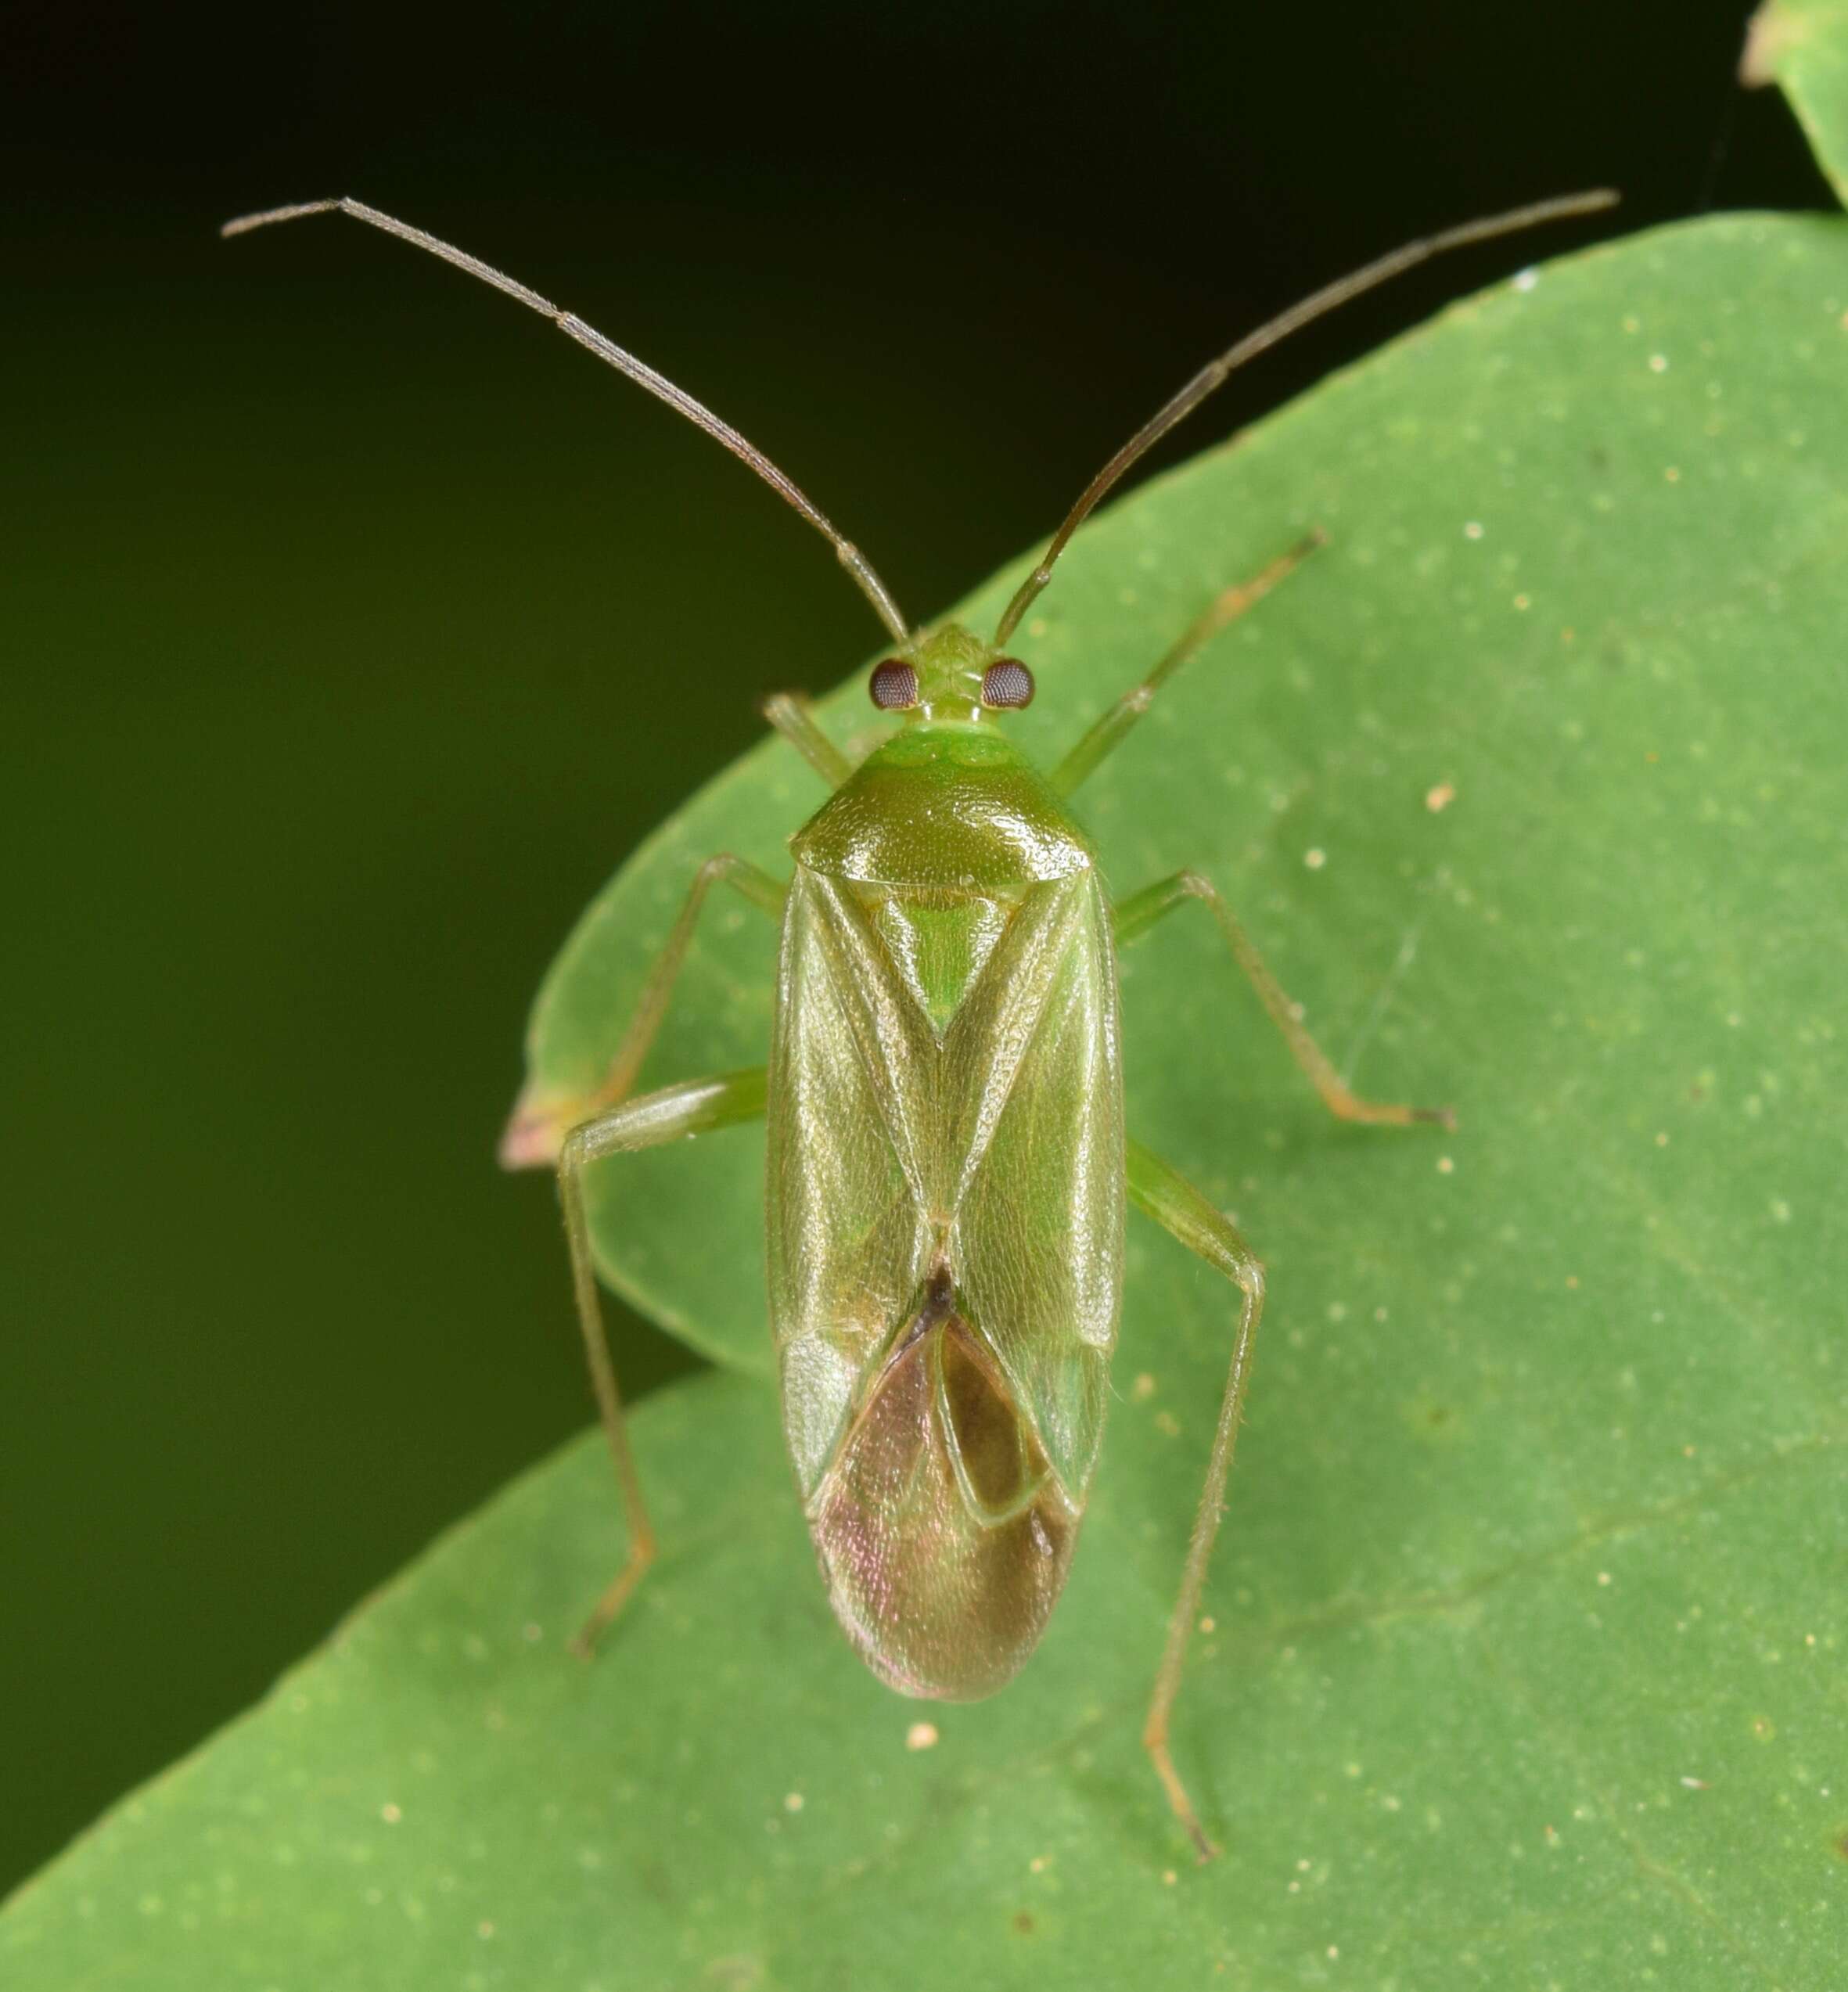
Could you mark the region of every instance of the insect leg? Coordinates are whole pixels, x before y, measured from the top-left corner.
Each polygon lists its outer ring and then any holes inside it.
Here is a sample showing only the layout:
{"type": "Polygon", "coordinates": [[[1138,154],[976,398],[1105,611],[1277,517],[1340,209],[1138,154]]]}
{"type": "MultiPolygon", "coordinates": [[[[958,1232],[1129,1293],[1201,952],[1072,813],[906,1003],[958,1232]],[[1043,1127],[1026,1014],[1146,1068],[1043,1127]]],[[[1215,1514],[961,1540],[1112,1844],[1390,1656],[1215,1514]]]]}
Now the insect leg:
{"type": "Polygon", "coordinates": [[[1428,1121],[1450,1127],[1456,1125],[1453,1109],[1372,1102],[1355,1095],[1300,1020],[1293,1006],[1218,890],[1202,873],[1187,870],[1158,882],[1121,903],[1116,909],[1116,940],[1120,949],[1142,937],[1164,916],[1192,900],[1203,902],[1213,915],[1240,969],[1249,980],[1296,1061],[1331,1113],[1344,1120],[1370,1124],[1405,1125],[1428,1121]]]}
{"type": "Polygon", "coordinates": [[[854,765],[823,731],[815,717],[812,702],[800,692],[780,692],[769,696],[760,707],[764,716],[774,729],[783,735],[831,788],[838,788],[849,778],[854,765]]]}
{"type": "Polygon", "coordinates": [[[726,853],[708,858],[699,869],[677,920],[652,968],[630,1023],[602,1082],[591,1094],[563,1099],[530,1085],[520,1095],[502,1137],[498,1155],[503,1167],[516,1168],[548,1163],[557,1157],[563,1138],[574,1125],[627,1096],[666,1014],[699,918],[713,885],[724,883],[775,919],[781,917],[788,886],[750,861],[726,853]]]}
{"type": "Polygon", "coordinates": [[[1264,1294],[1263,1266],[1235,1226],[1193,1185],[1133,1139],[1127,1145],[1127,1188],[1131,1199],[1179,1242],[1234,1282],[1241,1292],[1240,1312],[1224,1390],[1186,1560],[1143,1733],[1143,1740],[1177,1818],[1192,1838],[1202,1861],[1211,1858],[1217,1850],[1206,1838],[1172,1761],[1168,1746],[1169,1719],[1177,1692],[1212,1548],[1217,1533],[1264,1294]]]}
{"type": "Polygon", "coordinates": [[[633,1152],[758,1117],[765,1111],[766,1073],[759,1068],[686,1082],[623,1103],[573,1127],[564,1141],[559,1162],[559,1190],[569,1245],[575,1298],[594,1390],[615,1466],[628,1526],[628,1549],[624,1564],[573,1642],[574,1649],[588,1656],[601,1631],[619,1613],[653,1559],[656,1545],[627,1438],[620,1396],[604,1327],[583,1193],[583,1173],[593,1163],[613,1153],[633,1152]]]}
{"type": "Polygon", "coordinates": [[[1216,635],[1261,599],[1325,541],[1325,534],[1312,531],[1249,580],[1225,590],[1210,603],[1138,685],[1124,694],[1098,718],[1054,769],[1048,780],[1060,796],[1070,796],[1122,742],[1149,707],[1164,684],[1216,635]]]}

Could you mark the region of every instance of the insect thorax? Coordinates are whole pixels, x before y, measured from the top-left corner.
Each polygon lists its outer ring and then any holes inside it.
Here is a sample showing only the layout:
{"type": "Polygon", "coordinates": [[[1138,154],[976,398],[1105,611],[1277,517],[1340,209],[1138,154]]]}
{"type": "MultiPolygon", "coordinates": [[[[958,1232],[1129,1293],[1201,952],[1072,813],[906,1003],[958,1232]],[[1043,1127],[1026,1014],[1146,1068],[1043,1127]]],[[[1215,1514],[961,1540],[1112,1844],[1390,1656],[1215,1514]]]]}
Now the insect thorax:
{"type": "Polygon", "coordinates": [[[871,755],[790,841],[797,862],[830,876],[893,886],[1019,896],[1034,883],[1066,876],[1094,863],[1092,848],[1050,786],[1012,743],[991,723],[936,721],[907,725],[871,755]]]}
{"type": "Polygon", "coordinates": [[[1034,886],[1090,868],[1094,861],[1090,845],[1047,784],[1011,741],[988,724],[929,722],[908,726],[872,755],[792,841],[793,854],[803,868],[840,881],[865,912],[897,972],[939,1035],[948,1027],[1017,909],[1034,886]]]}

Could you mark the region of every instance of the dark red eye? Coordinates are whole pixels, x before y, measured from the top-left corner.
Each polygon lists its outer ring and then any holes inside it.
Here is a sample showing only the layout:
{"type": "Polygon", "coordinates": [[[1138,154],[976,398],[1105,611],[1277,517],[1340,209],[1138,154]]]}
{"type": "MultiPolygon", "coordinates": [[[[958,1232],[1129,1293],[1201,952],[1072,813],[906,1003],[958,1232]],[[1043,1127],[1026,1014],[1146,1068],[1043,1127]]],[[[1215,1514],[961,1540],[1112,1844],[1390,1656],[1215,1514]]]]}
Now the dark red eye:
{"type": "Polygon", "coordinates": [[[877,666],[872,673],[868,689],[874,705],[883,710],[899,710],[913,707],[919,703],[919,684],[917,671],[910,663],[897,658],[886,660],[877,666]]]}
{"type": "Polygon", "coordinates": [[[995,709],[1019,709],[1030,704],[1036,692],[1034,678],[1027,667],[1015,658],[1001,658],[988,667],[983,674],[981,698],[985,707],[995,709]]]}

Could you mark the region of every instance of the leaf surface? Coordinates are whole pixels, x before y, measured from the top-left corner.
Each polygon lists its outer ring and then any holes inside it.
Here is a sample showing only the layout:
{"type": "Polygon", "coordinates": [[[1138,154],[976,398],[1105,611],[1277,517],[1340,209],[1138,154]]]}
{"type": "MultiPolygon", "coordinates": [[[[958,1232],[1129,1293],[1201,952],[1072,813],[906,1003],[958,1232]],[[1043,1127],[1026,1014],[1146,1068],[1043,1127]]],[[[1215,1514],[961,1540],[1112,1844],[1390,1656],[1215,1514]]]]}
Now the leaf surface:
{"type": "MultiPolygon", "coordinates": [[[[599,1239],[616,1282],[727,1366],[648,1402],[636,1422],[665,1552],[598,1664],[575,1667],[562,1641],[620,1555],[606,1462],[587,1437],[462,1525],[243,1721],[105,1821],[0,1920],[0,1978],[32,1987],[674,1987],[1639,1985],[1816,1990],[1839,1983],[1848,1846],[1842,1128],[1848,717],[1848,227],[1832,218],[1723,218],[1648,236],[1533,271],[1465,305],[1114,509],[1081,537],[1020,641],[1041,688],[1019,733],[1049,760],[1222,588],[1317,526],[1328,546],[1190,668],[1079,800],[1117,896],[1189,864],[1222,886],[1337,1062],[1373,1095],[1455,1102],[1460,1132],[1356,1131],[1324,1117],[1204,919],[1167,924],[1123,963],[1131,1127],[1235,1212],[1271,1268],[1253,1400],[1174,1742],[1224,1860],[1195,1871],[1137,1741],[1221,1388],[1233,1309],[1224,1284],[1134,1217],[1118,1393],[1073,1584],[1029,1671],[991,1703],[925,1708],[879,1688],[832,1628],[782,1458],[764,1325],[760,1137],[732,1132],[604,1170],[599,1239]]],[[[594,1076],[699,860],[724,848],[770,863],[821,790],[787,746],[769,742],[690,801],[594,906],[550,982],[534,1030],[536,1070],[563,1088],[594,1076]]],[[[761,1057],[775,933],[742,904],[703,933],[649,1082],[761,1057]]],[[[867,715],[857,678],[826,710],[843,740],[867,715]]],[[[991,621],[1012,574],[974,599],[991,621]]]]}

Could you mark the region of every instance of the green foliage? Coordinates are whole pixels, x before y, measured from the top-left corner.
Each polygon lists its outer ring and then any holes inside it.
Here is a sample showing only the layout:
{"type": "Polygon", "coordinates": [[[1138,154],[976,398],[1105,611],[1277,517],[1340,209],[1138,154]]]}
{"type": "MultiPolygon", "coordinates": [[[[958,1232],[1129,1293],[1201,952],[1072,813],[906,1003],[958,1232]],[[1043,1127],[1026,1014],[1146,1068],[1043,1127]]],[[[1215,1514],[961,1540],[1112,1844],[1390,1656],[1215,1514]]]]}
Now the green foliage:
{"type": "Polygon", "coordinates": [[[1817,155],[1817,161],[1839,193],[1848,192],[1848,5],[1842,0],[1766,0],[1751,20],[1742,67],[1743,81],[1755,86],[1776,82],[1782,86],[1817,155]]]}
{"type": "MultiPolygon", "coordinates": [[[[1458,1106],[1457,1134],[1344,1130],[1324,1119],[1204,922],[1165,929],[1124,964],[1131,1126],[1236,1213],[1271,1266],[1272,1306],[1175,1750],[1225,1859],[1195,1870],[1137,1741],[1220,1388],[1233,1307],[1224,1285],[1134,1219],[1119,1391],[1073,1587],[1022,1680],[979,1707],[923,1708],[880,1689],[832,1628],[782,1457],[764,1331],[760,1136],[728,1133],[603,1171],[599,1244],[615,1283],[727,1366],[650,1401],[636,1421],[665,1554],[595,1666],[574,1665],[562,1641],[620,1554],[608,1465],[588,1436],[460,1526],[243,1721],[120,1810],[12,1906],[0,1928],[0,1976],[20,1987],[1297,1987],[1832,1986],[1848,1869],[1843,1447],[1841,941],[1847,690],[1836,645],[1848,611],[1848,229],[1835,220],[1720,218],[1546,266],[1463,307],[1116,508],[1083,536],[1019,642],[1041,688],[1019,735],[1049,759],[1221,588],[1318,525],[1329,546],[1190,669],[1079,801],[1118,894],[1188,862],[1210,870],[1363,1090],[1458,1106]]],[[[768,743],[692,800],[595,905],[549,983],[534,1032],[535,1069],[563,1086],[595,1072],[698,859],[725,847],[769,863],[821,791],[787,746],[768,743]]],[[[650,1081],[761,1057],[773,935],[745,910],[698,945],[650,1081]]],[[[857,680],[829,710],[843,739],[870,721],[857,680]]],[[[991,622],[1013,575],[975,598],[991,622]]]]}

